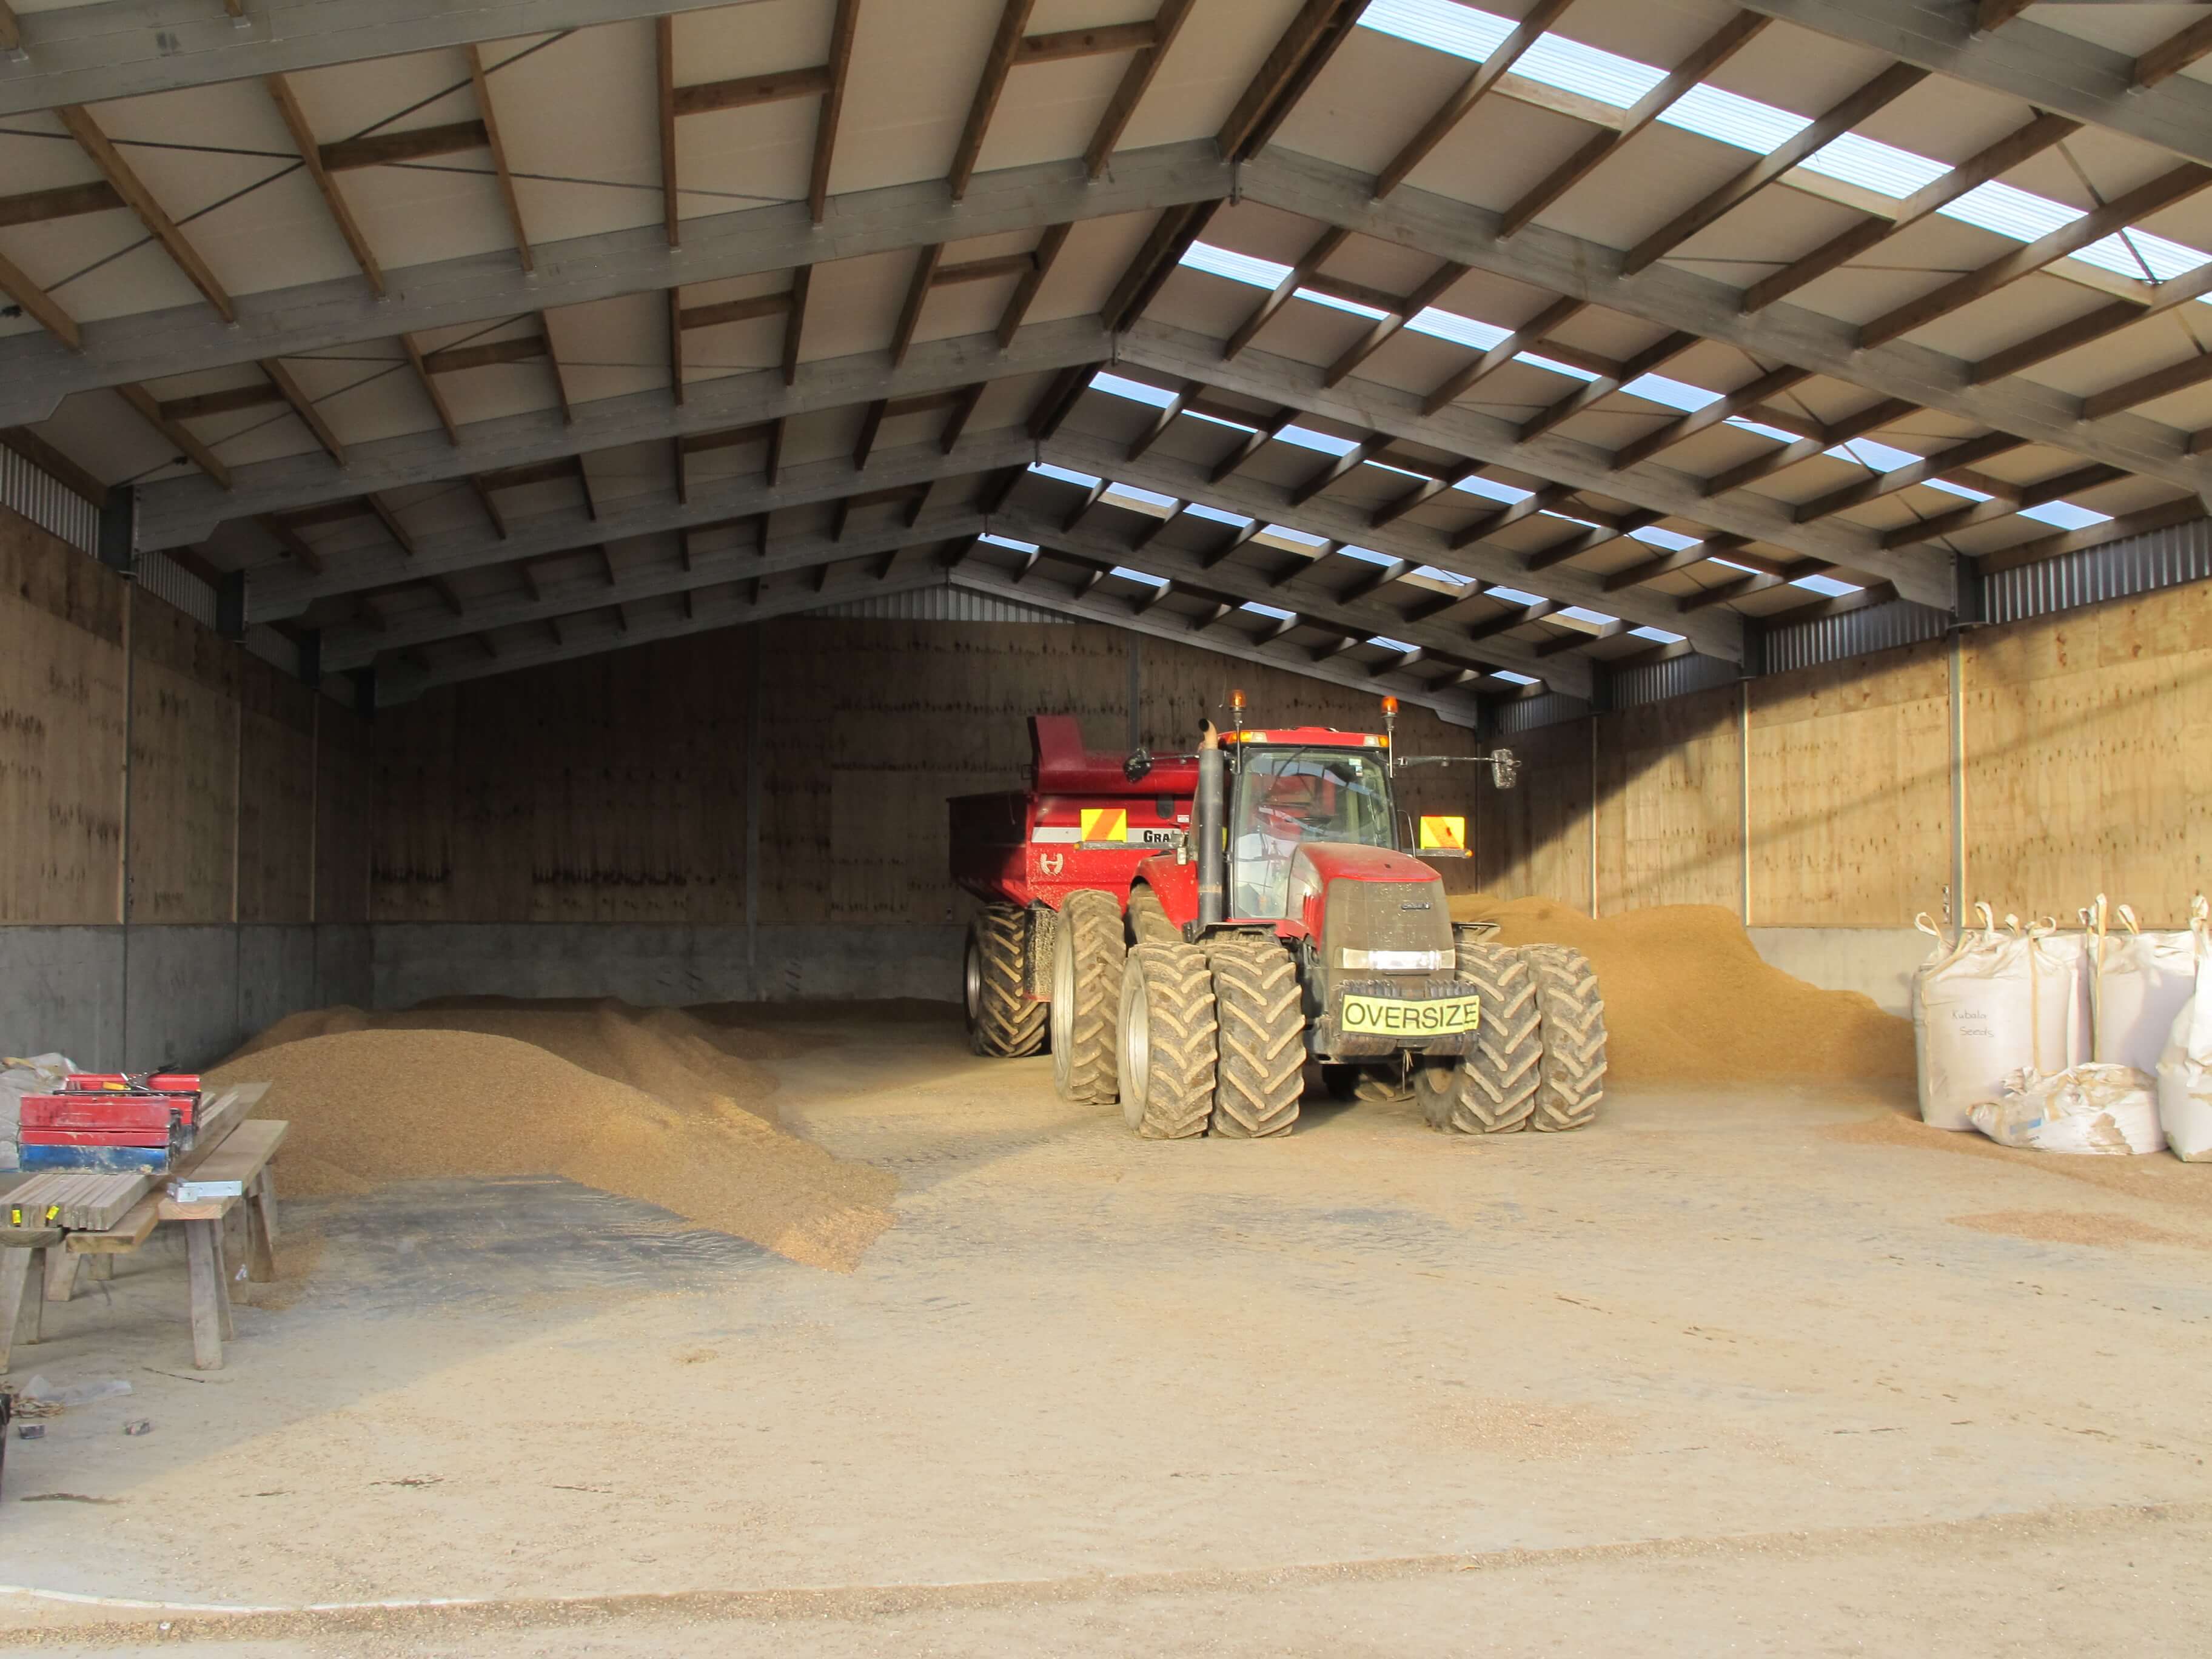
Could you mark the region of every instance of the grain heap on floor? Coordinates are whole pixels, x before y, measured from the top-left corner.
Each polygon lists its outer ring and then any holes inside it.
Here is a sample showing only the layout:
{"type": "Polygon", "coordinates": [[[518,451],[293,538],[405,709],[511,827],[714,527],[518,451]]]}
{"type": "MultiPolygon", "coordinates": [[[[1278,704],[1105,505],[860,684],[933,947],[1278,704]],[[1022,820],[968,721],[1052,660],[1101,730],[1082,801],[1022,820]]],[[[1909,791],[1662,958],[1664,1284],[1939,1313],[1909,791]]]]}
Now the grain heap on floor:
{"type": "Polygon", "coordinates": [[[697,1225],[746,1238],[799,1262],[848,1272],[894,1218],[889,1205],[897,1183],[888,1172],[845,1160],[775,1127],[771,1074],[730,1048],[747,1034],[719,1030],[678,1010],[638,1010],[615,1003],[501,1003],[375,1014],[343,1007],[293,1016],[247,1045],[211,1074],[216,1080],[263,1079],[273,1084],[264,1109],[293,1124],[279,1170],[291,1193],[363,1192],[380,1182],[416,1178],[552,1173],[670,1210],[697,1225]]]}
{"type": "Polygon", "coordinates": [[[1504,944],[1557,943],[1583,951],[1596,972],[1606,1006],[1610,1076],[1618,1082],[1742,1081],[1817,1076],[1838,1079],[1911,1077],[1915,1068],[1911,1022],[1885,1012],[1863,994],[1817,988],[1765,963],[1733,913],[1711,906],[1659,906],[1597,920],[1550,898],[1503,899],[1480,893],[1450,901],[1455,921],[1496,921],[1504,944]]]}

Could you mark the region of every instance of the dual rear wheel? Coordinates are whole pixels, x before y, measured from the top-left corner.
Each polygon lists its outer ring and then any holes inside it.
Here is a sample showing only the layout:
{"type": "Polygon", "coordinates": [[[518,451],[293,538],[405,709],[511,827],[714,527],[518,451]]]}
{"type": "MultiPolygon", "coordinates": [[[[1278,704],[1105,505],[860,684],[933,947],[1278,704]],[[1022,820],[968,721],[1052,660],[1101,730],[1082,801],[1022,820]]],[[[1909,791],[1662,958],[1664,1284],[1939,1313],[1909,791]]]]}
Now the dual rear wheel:
{"type": "Polygon", "coordinates": [[[1503,946],[1462,933],[1457,944],[1458,973],[1480,998],[1480,1023],[1474,1042],[1462,1057],[1415,1061],[1415,1094],[1426,1122],[1438,1130],[1461,1133],[1562,1131],[1584,1127],[1596,1116],[1606,1066],[1603,1008],[1595,974],[1581,952],[1562,945],[1503,946]]]}

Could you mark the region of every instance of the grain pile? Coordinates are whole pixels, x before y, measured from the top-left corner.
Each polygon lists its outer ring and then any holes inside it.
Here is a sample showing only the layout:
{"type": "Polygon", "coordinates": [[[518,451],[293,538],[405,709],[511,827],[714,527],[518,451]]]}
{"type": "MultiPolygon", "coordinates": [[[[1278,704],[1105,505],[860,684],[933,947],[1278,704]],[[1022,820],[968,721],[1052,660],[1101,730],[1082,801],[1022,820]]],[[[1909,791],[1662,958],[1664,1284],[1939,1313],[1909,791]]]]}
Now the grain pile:
{"type": "Polygon", "coordinates": [[[482,1001],[379,1015],[343,1007],[292,1016],[248,1044],[210,1074],[217,1081],[269,1080],[265,1112],[293,1124],[279,1163],[289,1191],[302,1194],[357,1193],[394,1179],[551,1173],[667,1209],[700,1226],[747,1238],[794,1261],[847,1272],[894,1218],[889,1206],[896,1182],[888,1172],[844,1160],[775,1127],[771,1074],[733,1049],[746,1034],[718,1029],[678,1010],[640,1010],[613,1002],[548,1004],[482,1001]]]}
{"type": "Polygon", "coordinates": [[[1661,906],[1596,920],[1549,898],[1505,900],[1479,893],[1450,900],[1456,921],[1496,921],[1504,944],[1558,943],[1583,951],[1598,975],[1606,1008],[1610,1077],[1622,1082],[1748,1081],[1807,1076],[1846,1079],[1904,1078],[1914,1075],[1912,1026],[1858,994],[1823,990],[1777,969],[1761,959],[1735,915],[1717,906],[1661,906]]]}

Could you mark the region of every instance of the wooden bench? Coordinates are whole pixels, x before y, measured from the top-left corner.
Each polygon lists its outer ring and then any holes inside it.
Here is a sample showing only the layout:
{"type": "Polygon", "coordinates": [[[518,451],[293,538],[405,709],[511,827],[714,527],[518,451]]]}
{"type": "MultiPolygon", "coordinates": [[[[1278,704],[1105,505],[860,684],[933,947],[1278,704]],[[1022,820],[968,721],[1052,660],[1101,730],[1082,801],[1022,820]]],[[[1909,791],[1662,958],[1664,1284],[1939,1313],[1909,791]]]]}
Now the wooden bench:
{"type": "MultiPolygon", "coordinates": [[[[195,1368],[208,1370],[222,1368],[222,1342],[234,1334],[225,1258],[224,1226],[234,1211],[244,1208],[248,1278],[260,1283],[273,1277],[276,1235],[275,1182],[269,1165],[289,1127],[281,1121],[234,1121],[214,1139],[142,1191],[112,1224],[102,1227],[0,1226],[0,1372],[5,1372],[20,1323],[21,1340],[33,1344],[41,1338],[41,1304],[70,1300],[80,1269],[91,1261],[97,1273],[118,1256],[137,1249],[163,1221],[185,1226],[195,1368]],[[217,1188],[216,1194],[189,1200],[169,1195],[172,1185],[186,1182],[217,1188]]],[[[24,1207],[26,1223],[44,1214],[35,1207],[35,1192],[28,1182],[0,1199],[9,1213],[24,1207]],[[17,1206],[17,1196],[34,1192],[32,1206],[17,1206]]]]}

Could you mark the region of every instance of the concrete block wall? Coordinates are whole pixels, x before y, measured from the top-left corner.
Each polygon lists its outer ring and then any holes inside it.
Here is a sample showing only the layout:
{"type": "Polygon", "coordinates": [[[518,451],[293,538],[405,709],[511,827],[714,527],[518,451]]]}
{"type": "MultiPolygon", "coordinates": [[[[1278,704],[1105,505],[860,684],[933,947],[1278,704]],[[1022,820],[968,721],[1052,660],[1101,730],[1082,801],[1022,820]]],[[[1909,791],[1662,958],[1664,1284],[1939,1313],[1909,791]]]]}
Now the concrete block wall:
{"type": "Polygon", "coordinates": [[[254,1033],[292,1012],[339,1002],[365,1005],[374,997],[369,929],[364,925],[217,924],[200,926],[0,927],[0,1053],[60,1052],[84,1065],[141,1070],[165,1063],[199,1066],[220,1058],[254,1033]]]}
{"type": "Polygon", "coordinates": [[[702,926],[605,923],[381,923],[372,927],[374,1000],[378,1006],[404,1007],[435,996],[611,997],[641,1005],[905,998],[957,1002],[964,929],[955,926],[702,926]]]}

